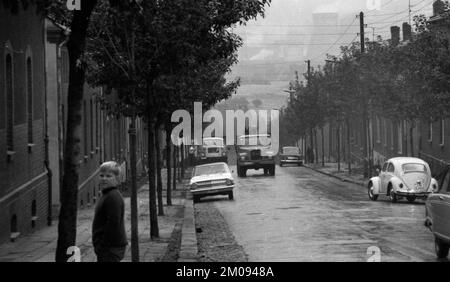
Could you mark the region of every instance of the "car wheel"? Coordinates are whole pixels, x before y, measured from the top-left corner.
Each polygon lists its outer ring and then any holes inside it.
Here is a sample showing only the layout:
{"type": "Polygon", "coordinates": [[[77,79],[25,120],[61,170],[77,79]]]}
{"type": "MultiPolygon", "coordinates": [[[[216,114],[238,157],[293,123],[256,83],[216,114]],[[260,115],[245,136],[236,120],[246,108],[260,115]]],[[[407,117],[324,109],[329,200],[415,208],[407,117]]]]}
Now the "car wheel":
{"type": "Polygon", "coordinates": [[[233,193],[231,190],[228,194],[228,196],[229,200],[233,200],[234,198],[233,193]]]}
{"type": "Polygon", "coordinates": [[[303,165],[301,161],[300,163],[299,161],[298,166],[302,166],[303,165]]]}
{"type": "Polygon", "coordinates": [[[269,169],[269,174],[272,176],[276,175],[275,174],[275,165],[270,168],[269,169]]]}
{"type": "Polygon", "coordinates": [[[371,182],[368,187],[368,193],[369,197],[372,201],[376,201],[378,199],[378,195],[373,194],[374,186],[373,188],[373,183],[371,182]]]}
{"type": "Polygon", "coordinates": [[[283,165],[282,161],[281,163],[280,161],[280,167],[284,166],[283,165]]]}
{"type": "Polygon", "coordinates": [[[445,244],[442,240],[436,237],[435,238],[435,249],[437,257],[441,259],[447,257],[449,252],[449,245],[445,244]]]}
{"type": "Polygon", "coordinates": [[[408,202],[413,203],[416,199],[416,197],[414,196],[408,196],[407,199],[408,202]]]}
{"type": "Polygon", "coordinates": [[[389,193],[389,197],[392,203],[396,203],[398,199],[396,194],[394,190],[394,189],[391,188],[389,193]]]}
{"type": "Polygon", "coordinates": [[[246,177],[246,175],[247,169],[243,168],[241,174],[242,177],[246,177]]]}
{"type": "Polygon", "coordinates": [[[198,203],[200,199],[200,197],[195,195],[193,197],[193,201],[194,203],[198,203]]]}

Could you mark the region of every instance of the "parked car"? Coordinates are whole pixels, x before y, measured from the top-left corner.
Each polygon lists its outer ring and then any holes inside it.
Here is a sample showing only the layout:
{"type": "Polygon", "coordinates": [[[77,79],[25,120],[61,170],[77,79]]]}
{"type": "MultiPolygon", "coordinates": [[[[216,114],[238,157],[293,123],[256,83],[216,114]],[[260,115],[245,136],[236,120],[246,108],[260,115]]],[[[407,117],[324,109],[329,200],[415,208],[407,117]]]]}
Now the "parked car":
{"type": "Polygon", "coordinates": [[[200,164],[219,162],[228,162],[227,151],[226,147],[224,144],[224,139],[219,137],[208,137],[203,139],[203,143],[200,149],[200,164]]]}
{"type": "Polygon", "coordinates": [[[437,189],[438,185],[437,181],[433,178],[432,178],[429,166],[426,162],[418,158],[404,157],[399,157],[390,159],[384,163],[380,172],[379,175],[370,179],[368,185],[368,195],[371,200],[376,201],[379,195],[387,195],[393,203],[397,202],[400,199],[405,198],[410,202],[414,202],[417,198],[426,199],[430,193],[437,189]]]}
{"type": "Polygon", "coordinates": [[[303,163],[303,156],[302,156],[298,147],[282,147],[282,152],[280,156],[280,167],[284,165],[285,164],[296,164],[300,167],[303,163]]]}
{"type": "Polygon", "coordinates": [[[223,162],[218,163],[214,163],[195,166],[192,173],[192,177],[190,181],[190,192],[192,193],[194,202],[198,202],[201,197],[216,195],[227,195],[231,201],[233,198],[234,180],[231,172],[227,164],[223,162]]]}
{"type": "Polygon", "coordinates": [[[434,193],[429,195],[426,201],[426,216],[425,225],[431,229],[435,239],[435,250],[438,258],[445,258],[448,256],[450,243],[450,168],[446,168],[442,174],[438,178],[439,186],[439,190],[434,193]]]}
{"type": "Polygon", "coordinates": [[[244,135],[240,137],[236,146],[237,163],[238,177],[245,177],[248,169],[253,169],[258,170],[262,168],[265,174],[275,175],[275,153],[272,151],[270,146],[271,142],[270,135],[266,134],[261,134],[257,135],[244,135]]]}

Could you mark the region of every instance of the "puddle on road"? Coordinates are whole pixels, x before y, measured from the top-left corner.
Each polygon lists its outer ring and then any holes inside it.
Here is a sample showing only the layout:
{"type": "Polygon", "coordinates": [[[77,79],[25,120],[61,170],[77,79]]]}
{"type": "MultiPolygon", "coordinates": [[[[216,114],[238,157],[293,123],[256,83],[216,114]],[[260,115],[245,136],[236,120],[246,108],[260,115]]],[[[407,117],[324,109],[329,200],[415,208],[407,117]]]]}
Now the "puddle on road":
{"type": "Polygon", "coordinates": [[[263,215],[263,213],[248,213],[245,215],[263,215]]]}
{"type": "Polygon", "coordinates": [[[284,210],[295,209],[300,209],[300,207],[294,206],[293,207],[289,207],[277,208],[276,209],[284,210]]]}

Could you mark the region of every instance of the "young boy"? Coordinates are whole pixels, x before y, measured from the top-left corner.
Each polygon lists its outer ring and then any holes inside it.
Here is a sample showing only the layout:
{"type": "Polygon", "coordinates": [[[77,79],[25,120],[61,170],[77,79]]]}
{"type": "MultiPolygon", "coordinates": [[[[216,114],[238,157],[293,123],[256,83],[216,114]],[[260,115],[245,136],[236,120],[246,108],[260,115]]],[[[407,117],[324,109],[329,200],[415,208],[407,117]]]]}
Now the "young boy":
{"type": "Polygon", "coordinates": [[[124,201],[122,196],[118,189],[120,182],[119,178],[121,171],[119,165],[115,162],[104,162],[100,167],[99,178],[99,185],[102,195],[96,206],[94,219],[92,227],[92,241],[98,262],[120,262],[124,257],[126,247],[128,243],[124,223],[124,201]]]}

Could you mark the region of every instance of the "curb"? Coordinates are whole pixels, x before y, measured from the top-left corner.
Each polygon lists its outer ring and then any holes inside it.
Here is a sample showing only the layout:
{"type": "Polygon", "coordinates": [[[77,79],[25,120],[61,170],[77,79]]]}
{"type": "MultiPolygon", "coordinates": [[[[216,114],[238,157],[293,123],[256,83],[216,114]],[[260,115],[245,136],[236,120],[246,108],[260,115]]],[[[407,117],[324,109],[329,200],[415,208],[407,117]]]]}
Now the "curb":
{"type": "Polygon", "coordinates": [[[181,240],[179,255],[177,262],[198,262],[198,248],[197,241],[195,224],[194,205],[190,196],[189,198],[190,193],[187,191],[184,201],[184,217],[182,225],[181,240]]]}
{"type": "Polygon", "coordinates": [[[322,171],[322,170],[315,168],[309,166],[304,164],[304,168],[305,167],[320,173],[337,179],[343,182],[346,182],[358,185],[365,187],[365,182],[353,180],[334,175],[334,174],[322,171]]]}

